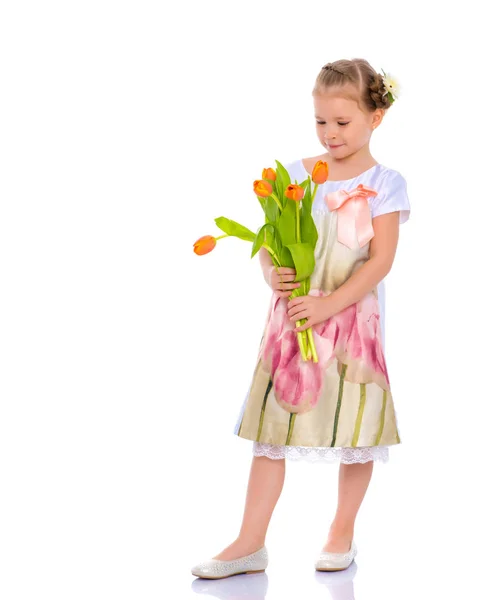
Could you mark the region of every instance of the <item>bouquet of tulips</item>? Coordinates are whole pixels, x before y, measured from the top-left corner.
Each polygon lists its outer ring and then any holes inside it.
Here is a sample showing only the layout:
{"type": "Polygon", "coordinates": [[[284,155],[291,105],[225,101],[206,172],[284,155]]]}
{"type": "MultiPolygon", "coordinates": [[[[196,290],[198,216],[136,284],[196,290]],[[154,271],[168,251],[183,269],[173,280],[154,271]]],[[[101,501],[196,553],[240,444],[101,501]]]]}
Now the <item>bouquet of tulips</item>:
{"type": "MultiPolygon", "coordinates": [[[[253,189],[265,214],[265,222],[255,233],[241,224],[224,217],[215,218],[215,223],[225,234],[217,237],[207,235],[200,238],[194,243],[194,252],[199,255],[207,254],[213,250],[218,240],[225,237],[234,236],[252,243],[251,258],[263,247],[268,251],[275,268],[282,267],[294,268],[296,272],[296,282],[300,282],[301,286],[293,290],[289,298],[308,294],[310,289],[310,277],[313,272],[315,264],[314,251],[318,237],[317,230],[311,212],[318,185],[324,183],[328,177],[328,164],[321,160],[316,163],[311,176],[300,184],[292,184],[288,172],[280,162],[276,160],[277,169],[267,168],[263,169],[261,180],[254,180],[253,189]],[[311,178],[315,188],[311,194],[311,178]]],[[[297,333],[298,342],[303,360],[318,362],[311,327],[297,333]]],[[[296,321],[297,328],[303,325],[306,319],[296,321]]]]}

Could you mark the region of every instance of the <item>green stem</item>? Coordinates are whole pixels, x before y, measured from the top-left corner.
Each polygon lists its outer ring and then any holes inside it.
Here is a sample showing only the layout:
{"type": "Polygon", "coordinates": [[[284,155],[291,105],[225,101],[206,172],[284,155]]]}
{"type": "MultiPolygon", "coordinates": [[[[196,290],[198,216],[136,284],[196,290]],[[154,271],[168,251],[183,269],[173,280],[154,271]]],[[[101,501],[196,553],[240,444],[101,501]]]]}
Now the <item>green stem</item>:
{"type": "MultiPolygon", "coordinates": [[[[302,334],[304,332],[300,331],[298,333],[297,331],[297,336],[298,342],[303,360],[306,361],[308,360],[307,355],[307,349],[304,342],[304,338],[302,334]]],[[[301,325],[301,321],[296,321],[295,323],[298,328],[301,325]]]]}
{"type": "MultiPolygon", "coordinates": [[[[307,334],[306,330],[303,330],[299,333],[301,333],[303,340],[304,346],[306,349],[306,360],[310,360],[311,358],[311,350],[309,346],[307,334]]],[[[302,327],[307,319],[301,319],[300,323],[302,327]]]]}
{"type": "Polygon", "coordinates": [[[314,341],[313,333],[311,327],[310,327],[306,330],[313,357],[313,361],[317,363],[318,362],[318,358],[316,349],[314,341]]]}
{"type": "Polygon", "coordinates": [[[385,415],[387,399],[387,391],[383,389],[383,400],[381,413],[380,418],[380,424],[378,433],[375,441],[375,445],[379,445],[380,440],[382,436],[385,420],[385,415]]]}
{"type": "Polygon", "coordinates": [[[363,415],[365,406],[366,396],[366,387],[364,383],[360,383],[360,400],[358,412],[356,420],[354,432],[352,442],[352,447],[356,447],[358,442],[361,425],[363,415]]]}
{"type": "Polygon", "coordinates": [[[275,194],[273,193],[272,192],[271,196],[274,200],[278,206],[280,211],[281,213],[283,209],[283,208],[279,200],[275,194]]]}
{"type": "Polygon", "coordinates": [[[228,237],[229,237],[229,234],[226,234],[219,236],[215,238],[216,241],[223,238],[228,237]]]}
{"type": "Polygon", "coordinates": [[[296,413],[292,413],[291,412],[290,417],[288,432],[286,441],[286,445],[289,445],[292,435],[294,424],[296,416],[296,413]]]}
{"type": "Polygon", "coordinates": [[[279,258],[276,255],[270,246],[269,246],[265,243],[262,244],[262,245],[270,254],[277,263],[276,267],[277,266],[281,266],[279,258]]]}
{"type": "Polygon", "coordinates": [[[314,188],[312,196],[312,202],[314,202],[314,199],[318,186],[317,182],[314,187],[314,188]]]}
{"type": "Polygon", "coordinates": [[[339,417],[343,392],[344,381],[347,365],[343,364],[342,366],[339,385],[338,398],[334,422],[333,435],[333,441],[332,439],[331,447],[335,446],[339,417]]]}
{"type": "MultiPolygon", "coordinates": [[[[310,360],[311,356],[311,350],[310,352],[306,331],[302,330],[297,332],[297,338],[298,342],[301,352],[302,359],[305,361],[310,360]]],[[[289,297],[289,300],[302,295],[301,288],[294,289],[289,297]]],[[[306,319],[300,319],[295,321],[295,327],[298,328],[302,326],[306,321],[306,319]]]]}
{"type": "Polygon", "coordinates": [[[260,437],[261,435],[264,418],[265,411],[267,399],[272,386],[272,380],[270,377],[268,384],[264,397],[261,410],[260,419],[257,435],[256,441],[260,442],[260,437]]]}
{"type": "Polygon", "coordinates": [[[297,243],[301,243],[300,234],[300,217],[299,206],[299,202],[296,202],[296,227],[297,243]]]}
{"type": "Polygon", "coordinates": [[[308,335],[307,334],[307,330],[303,331],[303,332],[305,340],[305,343],[307,347],[307,360],[311,360],[312,358],[312,351],[311,347],[309,343],[308,335]]]}

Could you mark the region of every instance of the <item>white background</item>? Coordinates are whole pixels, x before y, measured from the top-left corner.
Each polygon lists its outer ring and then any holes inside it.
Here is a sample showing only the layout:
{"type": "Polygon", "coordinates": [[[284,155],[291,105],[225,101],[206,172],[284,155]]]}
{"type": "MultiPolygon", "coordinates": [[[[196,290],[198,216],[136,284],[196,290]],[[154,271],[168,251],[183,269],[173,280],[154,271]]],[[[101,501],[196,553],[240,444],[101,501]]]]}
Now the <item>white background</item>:
{"type": "Polygon", "coordinates": [[[18,0],[0,4],[0,288],[0,594],[2,598],[179,598],[265,598],[259,587],[269,584],[267,597],[333,598],[380,599],[458,597],[477,594],[474,571],[477,532],[478,333],[477,320],[477,33],[466,3],[341,3],[268,1],[235,3],[214,1],[165,3],[140,1],[29,2],[18,0]],[[192,243],[203,234],[221,235],[213,219],[224,214],[256,231],[263,218],[251,185],[265,167],[324,152],[316,137],[311,93],[317,73],[325,62],[360,56],[399,79],[402,94],[371,139],[372,157],[407,178],[411,220],[402,226],[395,264],[386,281],[386,355],[403,444],[392,449],[390,464],[377,464],[354,533],[359,549],[353,580],[325,579],[314,572],[314,558],[324,544],[336,503],[337,465],[288,463],[285,486],[267,534],[270,564],[265,577],[245,576],[211,584],[193,583],[190,566],[223,550],[239,532],[251,459],[251,443],[232,434],[251,377],[270,295],[249,243],[232,238],[220,240],[214,252],[201,258],[193,254],[192,243]]]}

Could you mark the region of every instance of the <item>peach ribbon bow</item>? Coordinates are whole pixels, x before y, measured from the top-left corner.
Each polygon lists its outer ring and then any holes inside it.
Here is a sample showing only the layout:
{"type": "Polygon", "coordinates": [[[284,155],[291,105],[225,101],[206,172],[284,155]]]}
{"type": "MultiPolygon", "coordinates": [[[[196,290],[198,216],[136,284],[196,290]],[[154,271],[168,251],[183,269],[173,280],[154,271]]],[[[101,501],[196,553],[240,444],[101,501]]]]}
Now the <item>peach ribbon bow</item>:
{"type": "Polygon", "coordinates": [[[352,249],[357,239],[360,247],[368,243],[374,235],[370,210],[367,200],[369,196],[376,196],[377,192],[372,188],[359,184],[356,188],[348,192],[342,189],[335,192],[331,192],[325,196],[325,201],[327,206],[330,211],[337,210],[338,216],[338,241],[352,249]]]}

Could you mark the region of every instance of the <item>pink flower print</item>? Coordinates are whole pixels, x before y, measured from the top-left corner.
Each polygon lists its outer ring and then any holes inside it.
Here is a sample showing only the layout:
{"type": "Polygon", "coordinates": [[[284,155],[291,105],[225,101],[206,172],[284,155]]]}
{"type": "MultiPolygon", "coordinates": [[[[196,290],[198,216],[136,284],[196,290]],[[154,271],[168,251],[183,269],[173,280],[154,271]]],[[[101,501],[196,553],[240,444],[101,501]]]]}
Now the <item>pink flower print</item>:
{"type": "Polygon", "coordinates": [[[281,297],[273,293],[269,308],[264,331],[259,351],[260,358],[270,370],[271,368],[271,362],[272,340],[280,336],[283,324],[281,320],[281,316],[280,311],[277,311],[277,306],[281,299],[281,297]],[[267,353],[269,360],[264,357],[267,353]]]}
{"type": "MultiPolygon", "coordinates": [[[[382,347],[380,332],[379,307],[377,299],[373,293],[369,293],[363,299],[331,317],[326,321],[313,327],[314,334],[331,340],[334,348],[334,353],[339,362],[338,369],[344,364],[348,365],[346,373],[346,380],[357,383],[363,383],[376,382],[382,389],[389,390],[390,384],[382,347]]],[[[311,290],[310,294],[321,296],[325,294],[318,290],[311,290]]]]}
{"type": "Polygon", "coordinates": [[[279,405],[286,411],[299,414],[307,412],[316,406],[323,384],[325,358],[332,355],[332,343],[326,339],[320,340],[317,345],[319,362],[307,361],[303,360],[293,325],[289,319],[287,312],[288,299],[277,297],[265,332],[263,349],[261,359],[271,375],[275,397],[279,405]]]}
{"type": "Polygon", "coordinates": [[[321,391],[323,380],[322,368],[312,361],[304,361],[301,354],[296,333],[290,331],[285,334],[281,343],[281,352],[277,366],[272,371],[273,386],[276,399],[279,405],[288,412],[301,414],[309,411],[316,405],[321,391]]]}

